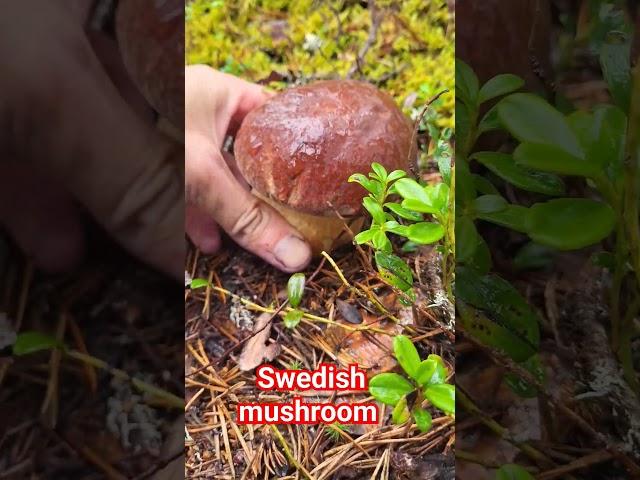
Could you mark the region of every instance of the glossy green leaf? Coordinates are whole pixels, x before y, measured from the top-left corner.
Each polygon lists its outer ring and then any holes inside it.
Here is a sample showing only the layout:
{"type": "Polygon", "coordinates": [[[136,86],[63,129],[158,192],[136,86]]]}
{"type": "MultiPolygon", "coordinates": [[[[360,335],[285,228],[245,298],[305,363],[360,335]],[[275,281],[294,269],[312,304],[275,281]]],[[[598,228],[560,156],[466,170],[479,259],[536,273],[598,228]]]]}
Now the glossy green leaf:
{"type": "Polygon", "coordinates": [[[412,411],[413,417],[416,423],[417,428],[423,433],[424,433],[430,430],[432,425],[432,417],[430,413],[426,410],[419,407],[415,407],[412,411]]]}
{"type": "Polygon", "coordinates": [[[297,308],[301,301],[304,292],[305,282],[305,275],[302,273],[296,273],[291,275],[288,281],[287,286],[287,294],[289,302],[292,307],[297,308]]]}
{"type": "Polygon", "coordinates": [[[517,361],[524,361],[537,351],[540,339],[538,316],[518,291],[508,282],[496,275],[482,275],[466,267],[457,267],[456,272],[456,280],[455,291],[457,310],[460,315],[460,322],[467,332],[479,340],[504,351],[517,361]]]}
{"type": "Polygon", "coordinates": [[[466,263],[473,256],[478,244],[478,234],[473,220],[466,216],[461,216],[456,219],[455,232],[455,242],[456,262],[461,263],[466,263]]]}
{"type": "Polygon", "coordinates": [[[391,221],[387,221],[383,226],[384,230],[392,233],[406,237],[408,236],[408,227],[400,224],[397,221],[393,220],[391,221]]]}
{"type": "Polygon", "coordinates": [[[400,365],[403,369],[410,377],[415,378],[416,373],[420,363],[420,358],[416,348],[409,338],[403,335],[396,335],[393,340],[393,346],[394,354],[400,365]]]}
{"type": "Polygon", "coordinates": [[[349,176],[348,182],[353,183],[358,183],[371,193],[377,194],[380,190],[378,187],[379,183],[375,181],[368,178],[365,175],[358,173],[349,176]]]}
{"type": "Polygon", "coordinates": [[[602,173],[600,166],[583,158],[576,157],[557,147],[552,145],[529,143],[525,142],[520,144],[513,153],[514,160],[519,165],[533,169],[554,173],[566,175],[573,175],[594,178],[602,173]]]}
{"type": "Polygon", "coordinates": [[[481,103],[497,97],[511,93],[519,89],[524,85],[524,81],[518,76],[510,74],[500,74],[487,81],[480,89],[478,100],[481,103]]]}
{"type": "Polygon", "coordinates": [[[357,244],[362,244],[371,241],[373,237],[379,230],[379,228],[374,228],[376,229],[371,229],[365,230],[355,235],[354,240],[357,244]]]}
{"type": "Polygon", "coordinates": [[[477,218],[483,220],[512,229],[519,232],[526,233],[528,230],[527,218],[529,214],[528,208],[518,205],[514,205],[508,204],[506,208],[500,211],[487,213],[480,212],[476,212],[477,218]]]}
{"type": "Polygon", "coordinates": [[[382,277],[394,286],[403,291],[407,291],[413,287],[413,276],[411,270],[405,262],[400,258],[394,255],[379,251],[375,253],[375,259],[378,270],[382,277]]]}
{"type": "Polygon", "coordinates": [[[35,353],[43,350],[60,349],[64,349],[64,344],[52,336],[36,331],[26,331],[18,334],[12,350],[15,356],[21,356],[35,353]]]}
{"type": "Polygon", "coordinates": [[[192,290],[201,288],[205,288],[210,285],[209,284],[208,280],[203,278],[193,278],[190,283],[190,287],[192,290]]]}
{"type": "Polygon", "coordinates": [[[386,169],[380,164],[376,162],[375,162],[371,165],[373,171],[384,184],[387,180],[388,175],[386,169]]]}
{"type": "Polygon", "coordinates": [[[409,210],[396,203],[388,202],[383,205],[398,216],[405,219],[415,221],[421,221],[423,217],[420,213],[409,210]]]}
{"type": "Polygon", "coordinates": [[[419,244],[429,244],[434,243],[443,238],[445,231],[443,226],[437,223],[429,222],[420,222],[408,226],[407,233],[407,238],[412,241],[419,244]]]}
{"type": "Polygon", "coordinates": [[[629,112],[632,85],[630,60],[631,56],[631,44],[630,35],[626,33],[617,31],[619,32],[609,32],[600,50],[600,63],[602,70],[603,76],[607,83],[610,92],[616,104],[625,112],[629,112]]]}
{"type": "Polygon", "coordinates": [[[498,105],[494,105],[490,110],[486,112],[480,121],[477,128],[477,134],[479,135],[490,131],[502,129],[503,127],[500,121],[498,114],[498,105]]]}
{"type": "Polygon", "coordinates": [[[436,384],[445,383],[447,375],[447,370],[442,361],[433,357],[422,361],[418,367],[414,378],[419,385],[424,386],[431,384],[436,384]]]}
{"type": "Polygon", "coordinates": [[[363,205],[373,218],[374,222],[380,225],[384,223],[386,219],[384,212],[380,204],[370,197],[365,197],[363,200],[363,205]]]}
{"type": "Polygon", "coordinates": [[[395,182],[396,191],[405,199],[415,200],[428,205],[430,204],[430,200],[423,186],[413,179],[409,178],[403,178],[395,182]]]}
{"type": "Polygon", "coordinates": [[[283,320],[284,325],[288,328],[291,329],[295,328],[300,322],[304,314],[301,310],[294,309],[287,312],[283,320]]]}
{"type": "Polygon", "coordinates": [[[536,171],[516,164],[512,156],[513,155],[495,152],[478,152],[473,154],[472,158],[476,160],[498,176],[506,181],[519,188],[524,190],[552,196],[562,195],[565,190],[565,185],[561,178],[556,175],[544,172],[536,171]]]}
{"type": "Polygon", "coordinates": [[[455,414],[455,386],[448,384],[435,384],[433,385],[428,385],[424,390],[425,397],[437,408],[448,414],[455,414]]]}
{"type": "Polygon", "coordinates": [[[451,181],[452,163],[451,158],[448,154],[447,156],[442,156],[437,159],[438,169],[441,175],[442,179],[445,184],[450,185],[451,181]]]}
{"type": "Polygon", "coordinates": [[[392,423],[398,425],[406,422],[410,417],[410,413],[407,407],[407,401],[406,396],[403,396],[396,404],[392,412],[392,423]]]}
{"type": "Polygon", "coordinates": [[[401,178],[406,177],[406,172],[402,170],[395,170],[390,173],[389,174],[387,180],[389,183],[397,180],[401,178]]]}
{"type": "Polygon", "coordinates": [[[583,158],[583,153],[577,139],[567,122],[564,116],[543,99],[535,95],[522,93],[517,93],[508,96],[498,103],[498,114],[501,124],[516,138],[522,142],[554,146],[577,158],[583,158]]]}
{"type": "Polygon", "coordinates": [[[526,470],[522,467],[518,465],[512,464],[505,464],[500,467],[496,472],[495,480],[535,480],[535,478],[526,470]]]}
{"type": "Polygon", "coordinates": [[[484,214],[488,214],[501,212],[508,208],[508,204],[506,200],[502,197],[498,195],[484,195],[477,197],[474,201],[474,208],[475,212],[484,214]]]}
{"type": "Polygon", "coordinates": [[[469,106],[475,106],[478,100],[479,86],[479,82],[477,77],[471,68],[464,62],[456,57],[455,64],[455,74],[456,96],[469,106]]]}
{"type": "Polygon", "coordinates": [[[394,406],[406,395],[414,391],[414,387],[410,382],[400,375],[395,373],[384,373],[374,376],[369,382],[369,392],[375,399],[385,404],[394,406]]]}
{"type": "Polygon", "coordinates": [[[372,237],[371,241],[375,249],[387,253],[392,253],[392,245],[385,232],[381,230],[377,230],[372,237]]]}
{"type": "Polygon", "coordinates": [[[615,224],[615,213],[609,205],[594,200],[581,198],[562,198],[532,205],[527,220],[527,231],[530,237],[537,243],[561,250],[570,250],[582,248],[596,243],[606,238],[612,231],[615,224]]]}

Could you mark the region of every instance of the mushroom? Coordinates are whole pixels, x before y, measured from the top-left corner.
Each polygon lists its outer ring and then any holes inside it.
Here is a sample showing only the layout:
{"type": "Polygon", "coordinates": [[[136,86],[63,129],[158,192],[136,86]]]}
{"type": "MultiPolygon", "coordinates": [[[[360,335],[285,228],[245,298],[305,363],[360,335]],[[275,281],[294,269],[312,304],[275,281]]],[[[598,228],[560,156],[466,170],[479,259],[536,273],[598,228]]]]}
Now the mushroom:
{"type": "Polygon", "coordinates": [[[344,233],[344,224],[337,214],[352,221],[352,230],[358,232],[362,225],[362,199],[365,193],[359,185],[347,182],[350,174],[370,172],[372,162],[378,162],[388,170],[400,169],[407,170],[415,151],[412,140],[413,129],[410,121],[401,111],[390,96],[367,83],[351,80],[327,80],[288,89],[272,98],[246,116],[236,136],[234,147],[235,157],[240,171],[251,187],[254,194],[278,210],[307,240],[316,255],[351,240],[344,233]]]}
{"type": "Polygon", "coordinates": [[[134,82],[152,107],[162,116],[169,120],[173,126],[181,130],[184,124],[184,2],[180,0],[120,0],[116,14],[116,32],[119,46],[126,69],[134,82]]]}

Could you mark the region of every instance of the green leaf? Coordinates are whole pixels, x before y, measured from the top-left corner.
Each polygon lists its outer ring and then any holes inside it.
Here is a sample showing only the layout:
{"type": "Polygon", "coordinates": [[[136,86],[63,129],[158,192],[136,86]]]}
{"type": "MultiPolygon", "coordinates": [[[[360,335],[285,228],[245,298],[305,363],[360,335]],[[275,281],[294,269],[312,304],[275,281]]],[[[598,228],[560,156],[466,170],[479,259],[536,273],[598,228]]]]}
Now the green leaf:
{"type": "MultiPolygon", "coordinates": [[[[530,384],[523,379],[512,373],[507,373],[505,376],[505,382],[513,392],[524,398],[533,398],[537,396],[538,392],[535,386],[530,384]]],[[[541,364],[539,355],[535,354],[519,365],[533,375],[540,383],[544,383],[545,378],[543,366],[541,364]]]]}
{"type": "Polygon", "coordinates": [[[513,265],[518,270],[531,270],[547,268],[553,265],[557,251],[552,248],[532,242],[526,242],[516,253],[513,259],[513,265]]]}
{"type": "Polygon", "coordinates": [[[374,222],[380,225],[384,223],[386,219],[384,212],[380,204],[376,202],[373,198],[369,197],[365,197],[363,200],[363,205],[373,218],[374,222]]]}
{"type": "Polygon", "coordinates": [[[472,269],[476,272],[483,275],[488,273],[492,266],[492,260],[491,253],[487,244],[483,238],[478,234],[478,242],[472,258],[465,262],[465,265],[472,269]]]}
{"type": "Polygon", "coordinates": [[[376,265],[381,276],[391,284],[403,291],[407,291],[413,288],[413,276],[411,270],[405,262],[400,258],[394,255],[379,251],[375,253],[376,265]]]}
{"type": "Polygon", "coordinates": [[[407,421],[410,417],[410,413],[407,407],[407,401],[406,396],[403,396],[398,402],[395,406],[392,412],[392,423],[398,425],[403,423],[407,421]]]}
{"type": "Polygon", "coordinates": [[[483,220],[512,229],[519,232],[525,233],[528,231],[527,220],[529,213],[528,208],[517,205],[508,204],[506,208],[500,211],[488,213],[476,212],[477,218],[483,220]]]}
{"type": "Polygon", "coordinates": [[[385,232],[381,230],[377,230],[374,234],[371,241],[375,249],[390,254],[392,250],[392,245],[385,232]]]}
{"type": "Polygon", "coordinates": [[[522,142],[537,144],[551,145],[563,150],[572,156],[579,158],[583,158],[583,153],[576,138],[563,115],[544,100],[536,95],[520,93],[509,95],[498,103],[498,114],[500,121],[509,132],[517,139],[522,142]]]}
{"type": "Polygon", "coordinates": [[[561,250],[572,250],[582,248],[596,243],[606,238],[613,230],[615,223],[615,213],[609,205],[594,200],[581,198],[562,198],[532,205],[527,220],[527,233],[537,243],[561,250]]]}
{"type": "Polygon", "coordinates": [[[284,325],[288,328],[291,329],[295,328],[300,322],[304,314],[301,310],[294,309],[287,312],[283,320],[284,325]]]}
{"type": "Polygon", "coordinates": [[[406,177],[406,172],[402,170],[394,170],[388,175],[387,182],[391,183],[392,182],[404,177],[406,177]]]}
{"type": "Polygon", "coordinates": [[[416,348],[409,338],[403,335],[396,335],[393,340],[393,344],[394,354],[400,365],[409,376],[415,379],[417,369],[420,364],[420,358],[416,348]]]}
{"type": "Polygon", "coordinates": [[[381,182],[386,183],[388,175],[386,169],[380,164],[376,162],[375,162],[371,164],[372,170],[373,170],[380,180],[381,182]]]}
{"type": "Polygon", "coordinates": [[[423,186],[422,186],[412,178],[402,178],[395,183],[396,191],[405,199],[416,200],[426,205],[430,205],[430,200],[423,186]]]}
{"type": "Polygon", "coordinates": [[[380,188],[376,188],[379,184],[373,180],[369,179],[364,175],[359,173],[355,173],[349,177],[348,182],[353,183],[358,183],[364,187],[368,191],[375,194],[379,193],[380,188]]]}
{"type": "Polygon", "coordinates": [[[479,103],[482,103],[491,99],[514,92],[519,89],[524,85],[524,81],[518,76],[510,74],[500,74],[487,81],[482,87],[479,92],[479,103]]]}
{"type": "Polygon", "coordinates": [[[371,229],[365,230],[355,235],[354,240],[357,244],[362,244],[372,240],[373,236],[379,231],[379,227],[374,229],[373,228],[371,229]]]}
{"type": "Polygon", "coordinates": [[[526,470],[522,467],[514,464],[505,464],[499,468],[496,472],[495,480],[535,480],[535,478],[526,470]]]}
{"type": "Polygon", "coordinates": [[[508,204],[506,200],[502,197],[498,195],[483,195],[476,198],[474,202],[474,209],[477,213],[481,213],[486,214],[495,213],[503,211],[508,208],[508,204]]]}
{"type": "Polygon", "coordinates": [[[450,156],[441,156],[437,159],[438,169],[440,173],[445,184],[450,185],[451,183],[451,173],[452,169],[451,160],[450,156]]]}
{"type": "Polygon", "coordinates": [[[394,406],[400,401],[402,397],[414,391],[414,387],[410,382],[400,375],[395,373],[383,373],[375,376],[369,381],[369,392],[375,399],[385,404],[394,406]]]}
{"type": "Polygon", "coordinates": [[[477,134],[480,135],[489,131],[496,130],[503,128],[498,115],[498,105],[494,105],[490,110],[485,113],[478,125],[477,134]]]}
{"type": "Polygon", "coordinates": [[[408,220],[417,221],[421,221],[423,217],[420,213],[412,211],[402,207],[401,205],[396,203],[388,202],[383,205],[390,210],[395,214],[400,217],[408,220]]]}
{"type": "Polygon", "coordinates": [[[412,413],[416,423],[417,428],[423,433],[424,433],[430,430],[432,425],[432,417],[430,413],[426,410],[419,407],[414,407],[412,413]]]}
{"type": "Polygon", "coordinates": [[[431,222],[421,222],[410,225],[407,230],[407,235],[408,239],[416,243],[423,244],[428,244],[435,243],[443,237],[445,233],[444,227],[439,224],[431,222]]]}
{"type": "Polygon", "coordinates": [[[417,368],[415,377],[414,378],[418,384],[424,387],[431,384],[438,384],[445,383],[447,375],[447,370],[442,359],[435,355],[430,355],[427,359],[422,361],[417,368]]]}
{"type": "Polygon", "coordinates": [[[293,308],[297,308],[301,301],[304,292],[305,282],[305,275],[302,273],[296,273],[291,275],[288,281],[287,286],[287,291],[288,299],[290,304],[293,308]]]}
{"type": "Polygon", "coordinates": [[[394,221],[387,221],[383,226],[385,231],[388,231],[395,234],[400,236],[407,237],[408,233],[408,226],[400,225],[397,221],[393,220],[394,221]]]}
{"type": "Polygon", "coordinates": [[[456,262],[461,263],[466,263],[473,255],[476,249],[478,242],[478,234],[473,220],[466,216],[461,216],[456,219],[455,230],[455,242],[456,262]]]}
{"type": "Polygon", "coordinates": [[[519,188],[524,190],[552,196],[562,195],[565,190],[565,185],[561,178],[553,174],[532,170],[516,164],[512,156],[513,155],[495,152],[478,152],[473,154],[471,158],[476,160],[498,176],[504,180],[519,188]]]}
{"type": "Polygon", "coordinates": [[[455,184],[456,204],[462,207],[469,205],[476,197],[476,190],[474,180],[469,168],[467,160],[463,158],[456,158],[456,179],[455,184]]]}
{"type": "Polygon", "coordinates": [[[460,98],[465,103],[470,106],[474,106],[477,104],[479,88],[479,82],[477,77],[471,68],[464,62],[457,57],[455,60],[455,74],[456,96],[460,98]]]}
{"type": "Polygon", "coordinates": [[[22,356],[38,352],[43,350],[60,349],[64,349],[64,344],[52,336],[36,331],[27,331],[18,334],[15,342],[13,346],[13,355],[18,356],[22,356]]]}
{"type": "Polygon", "coordinates": [[[458,158],[461,158],[469,153],[466,151],[474,146],[468,144],[475,139],[470,139],[472,126],[469,111],[469,107],[463,102],[456,99],[455,104],[455,114],[456,144],[456,154],[458,158]]]}
{"type": "Polygon", "coordinates": [[[202,278],[193,278],[190,283],[190,287],[192,290],[202,288],[208,287],[210,282],[206,279],[202,278]]]}
{"type": "Polygon", "coordinates": [[[513,153],[513,157],[517,164],[526,167],[539,170],[566,175],[573,175],[594,178],[602,173],[600,166],[583,158],[576,157],[557,147],[552,145],[529,143],[525,142],[520,144],[513,153]]]}
{"type": "Polygon", "coordinates": [[[495,275],[481,275],[466,267],[457,267],[456,274],[455,295],[461,324],[467,332],[482,342],[500,349],[519,362],[527,359],[537,351],[540,339],[538,316],[528,303],[510,283],[495,275]]]}
{"type": "Polygon", "coordinates": [[[619,32],[609,32],[600,50],[600,62],[604,78],[608,85],[611,94],[616,104],[625,112],[629,111],[632,84],[630,59],[631,55],[631,44],[630,37],[627,33],[619,32]]]}
{"type": "Polygon", "coordinates": [[[478,174],[473,174],[472,176],[476,189],[479,194],[488,195],[500,195],[499,191],[491,181],[483,176],[478,174]]]}
{"type": "Polygon", "coordinates": [[[435,384],[433,385],[428,385],[424,391],[425,397],[437,408],[448,414],[455,414],[455,386],[448,384],[435,384]]]}

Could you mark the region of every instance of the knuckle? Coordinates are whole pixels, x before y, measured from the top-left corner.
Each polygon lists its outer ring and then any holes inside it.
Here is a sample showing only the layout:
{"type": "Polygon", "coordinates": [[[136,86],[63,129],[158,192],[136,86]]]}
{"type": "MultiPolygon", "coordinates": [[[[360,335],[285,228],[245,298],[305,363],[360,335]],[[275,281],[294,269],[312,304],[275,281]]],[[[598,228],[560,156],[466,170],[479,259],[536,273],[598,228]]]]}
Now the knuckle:
{"type": "Polygon", "coordinates": [[[260,200],[256,198],[252,198],[236,220],[232,226],[230,233],[233,236],[241,239],[248,243],[252,243],[258,240],[265,230],[269,219],[268,212],[260,200]]]}

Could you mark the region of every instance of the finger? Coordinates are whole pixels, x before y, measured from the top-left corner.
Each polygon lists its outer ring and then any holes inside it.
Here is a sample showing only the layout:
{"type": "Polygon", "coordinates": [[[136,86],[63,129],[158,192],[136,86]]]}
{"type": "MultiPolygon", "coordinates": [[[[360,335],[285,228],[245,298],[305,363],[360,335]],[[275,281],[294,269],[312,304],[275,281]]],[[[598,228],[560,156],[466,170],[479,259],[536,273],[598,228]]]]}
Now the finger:
{"type": "Polygon", "coordinates": [[[35,143],[23,138],[23,143],[36,145],[29,152],[32,158],[54,173],[105,229],[128,250],[139,258],[179,279],[182,274],[184,254],[184,199],[183,154],[180,145],[171,143],[139,118],[122,98],[105,73],[85,37],[74,38],[76,48],[72,56],[61,57],[55,67],[46,71],[47,89],[40,87],[32,100],[34,104],[21,107],[38,113],[31,121],[29,130],[35,137],[35,143]]]}
{"type": "Polygon", "coordinates": [[[186,161],[187,165],[186,186],[187,203],[196,205],[213,218],[237,243],[284,271],[292,272],[301,270],[310,262],[311,255],[309,247],[301,235],[272,208],[258,199],[240,185],[218,151],[209,139],[189,134],[186,140],[186,161]]]}
{"type": "Polygon", "coordinates": [[[185,229],[187,234],[196,247],[206,254],[213,254],[217,252],[221,245],[221,239],[219,229],[213,217],[198,207],[191,205],[187,205],[185,215],[185,229]]]}
{"type": "Polygon", "coordinates": [[[66,271],[77,265],[84,253],[84,237],[78,211],[71,198],[59,185],[54,185],[46,178],[24,165],[12,162],[0,164],[0,226],[4,228],[28,257],[32,258],[37,266],[44,271],[52,273],[66,271]]]}

